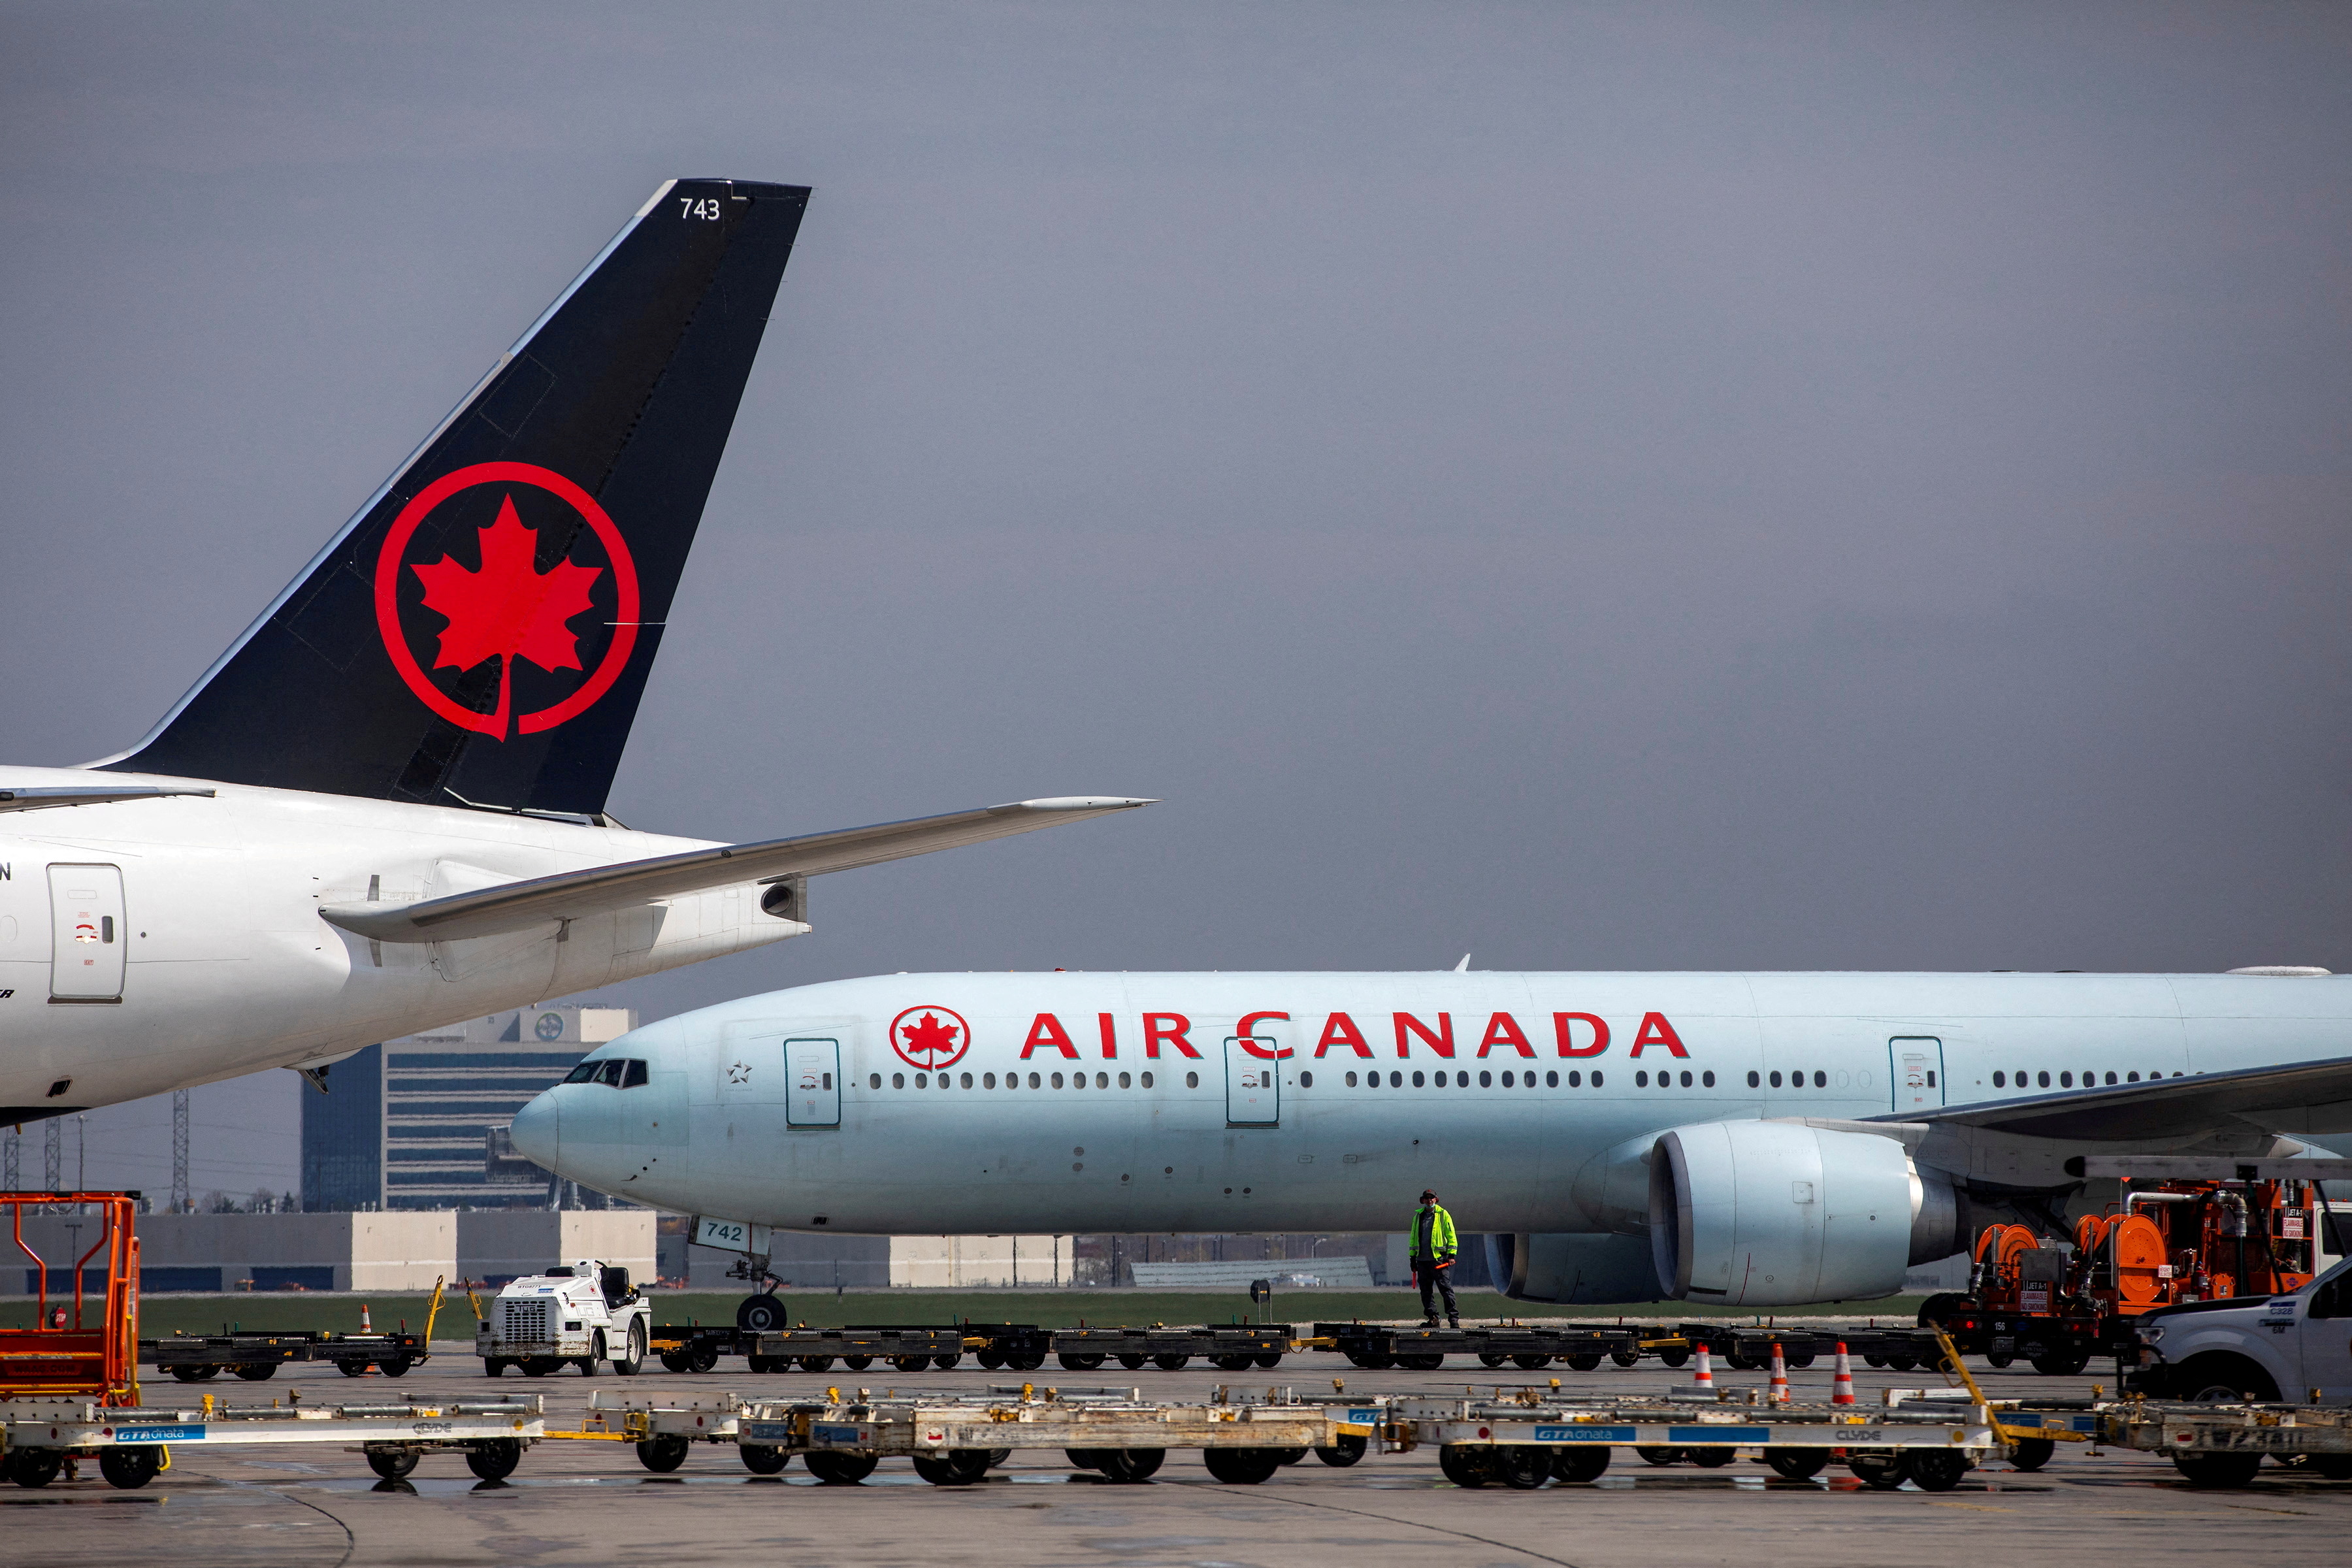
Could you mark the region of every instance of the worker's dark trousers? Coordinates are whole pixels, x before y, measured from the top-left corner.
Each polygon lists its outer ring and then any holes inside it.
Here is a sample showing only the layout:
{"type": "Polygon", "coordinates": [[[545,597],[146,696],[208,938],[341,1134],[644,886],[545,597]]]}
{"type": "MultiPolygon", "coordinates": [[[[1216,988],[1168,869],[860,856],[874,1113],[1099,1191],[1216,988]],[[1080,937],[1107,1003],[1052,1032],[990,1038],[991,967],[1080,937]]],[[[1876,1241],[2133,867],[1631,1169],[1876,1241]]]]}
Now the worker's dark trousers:
{"type": "Polygon", "coordinates": [[[1442,1293],[1447,1321],[1458,1322],[1458,1311],[1449,1268],[1440,1268],[1432,1262],[1415,1261],[1412,1267],[1419,1287],[1424,1317],[1433,1319],[1437,1314],[1436,1297],[1442,1293]]]}

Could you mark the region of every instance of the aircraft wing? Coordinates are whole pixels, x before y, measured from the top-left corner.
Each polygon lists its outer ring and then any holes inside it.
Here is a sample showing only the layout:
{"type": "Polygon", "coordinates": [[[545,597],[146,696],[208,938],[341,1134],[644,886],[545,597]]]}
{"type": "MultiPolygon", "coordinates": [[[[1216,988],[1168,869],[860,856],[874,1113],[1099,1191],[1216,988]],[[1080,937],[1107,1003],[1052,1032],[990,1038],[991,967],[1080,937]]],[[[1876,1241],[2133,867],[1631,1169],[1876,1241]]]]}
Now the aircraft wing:
{"type": "Polygon", "coordinates": [[[707,889],[752,881],[767,882],[847,869],[990,840],[1153,804],[1150,800],[1112,797],[1062,797],[1019,802],[951,814],[777,840],[724,846],[506,883],[415,903],[362,902],[324,907],[319,912],[331,923],[362,937],[398,942],[457,941],[503,933],[628,908],[707,889]]]}
{"type": "Polygon", "coordinates": [[[1988,1101],[1877,1118],[1873,1121],[1970,1126],[2008,1133],[2069,1141],[2101,1142],[2162,1139],[2249,1127],[2266,1132],[2322,1134],[2352,1126],[2352,1058],[2339,1058],[2286,1065],[2203,1074],[1999,1101],[1988,1101]]]}

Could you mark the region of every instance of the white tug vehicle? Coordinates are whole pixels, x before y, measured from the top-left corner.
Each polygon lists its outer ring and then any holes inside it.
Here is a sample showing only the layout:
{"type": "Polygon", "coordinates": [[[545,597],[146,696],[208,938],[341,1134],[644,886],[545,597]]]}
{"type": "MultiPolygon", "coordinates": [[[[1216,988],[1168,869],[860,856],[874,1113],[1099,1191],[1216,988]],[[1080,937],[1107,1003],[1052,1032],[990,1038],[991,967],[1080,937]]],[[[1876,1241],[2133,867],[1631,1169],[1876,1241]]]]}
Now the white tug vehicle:
{"type": "Polygon", "coordinates": [[[610,1361],[616,1374],[635,1375],[645,1359],[651,1326],[651,1303],[633,1286],[627,1268],[589,1259],[549,1268],[541,1274],[516,1279],[503,1288],[478,1325],[476,1347],[488,1377],[500,1377],[510,1364],[530,1376],[546,1376],[571,1363],[584,1375],[595,1376],[601,1362],[610,1361]]]}

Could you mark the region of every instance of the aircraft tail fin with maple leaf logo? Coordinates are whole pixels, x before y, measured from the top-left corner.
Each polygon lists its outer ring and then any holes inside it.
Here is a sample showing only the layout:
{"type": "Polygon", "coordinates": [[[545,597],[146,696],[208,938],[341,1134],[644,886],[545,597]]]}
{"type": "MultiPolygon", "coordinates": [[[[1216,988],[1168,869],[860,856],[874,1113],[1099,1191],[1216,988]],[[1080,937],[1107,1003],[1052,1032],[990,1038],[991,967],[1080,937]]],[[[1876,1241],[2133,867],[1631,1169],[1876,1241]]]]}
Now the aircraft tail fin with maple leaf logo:
{"type": "Polygon", "coordinates": [[[299,575],[135,748],[91,766],[383,799],[600,816],[810,194],[804,187],[719,180],[667,182],[299,575]]]}

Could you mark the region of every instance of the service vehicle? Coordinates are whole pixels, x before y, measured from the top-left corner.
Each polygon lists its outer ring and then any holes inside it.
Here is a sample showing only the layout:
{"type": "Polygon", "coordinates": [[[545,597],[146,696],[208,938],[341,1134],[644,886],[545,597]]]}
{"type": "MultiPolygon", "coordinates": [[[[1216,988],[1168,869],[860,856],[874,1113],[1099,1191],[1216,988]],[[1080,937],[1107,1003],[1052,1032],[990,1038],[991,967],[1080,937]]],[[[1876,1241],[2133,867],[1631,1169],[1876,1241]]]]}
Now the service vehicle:
{"type": "Polygon", "coordinates": [[[644,1363],[652,1331],[650,1301],[633,1285],[627,1268],[585,1258],[513,1280],[505,1286],[478,1322],[476,1347],[488,1377],[499,1377],[510,1364],[530,1376],[545,1376],[571,1364],[592,1377],[607,1360],[619,1375],[634,1375],[644,1363]]]}
{"type": "Polygon", "coordinates": [[[2146,1314],[2137,1321],[2138,1366],[2127,1378],[2126,1388],[2153,1397],[2213,1403],[2300,1401],[2320,1405],[2352,1405],[2352,1259],[2347,1259],[2298,1289],[2266,1297],[2231,1298],[2185,1304],[2146,1314]]]}

